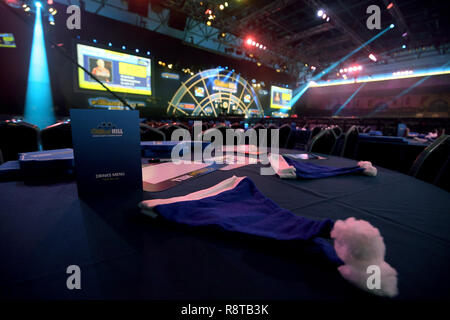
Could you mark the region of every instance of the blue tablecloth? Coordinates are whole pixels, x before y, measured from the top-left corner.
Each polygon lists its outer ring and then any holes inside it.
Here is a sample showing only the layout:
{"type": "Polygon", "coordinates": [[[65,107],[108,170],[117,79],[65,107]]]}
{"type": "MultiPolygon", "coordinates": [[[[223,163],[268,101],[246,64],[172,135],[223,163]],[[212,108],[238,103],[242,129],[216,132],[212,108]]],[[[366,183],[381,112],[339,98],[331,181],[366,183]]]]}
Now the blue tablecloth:
{"type": "MultiPolygon", "coordinates": [[[[160,220],[154,220],[140,214],[137,205],[142,196],[105,198],[88,203],[78,200],[75,182],[54,184],[46,186],[32,186],[19,182],[0,182],[0,295],[5,298],[114,299],[302,299],[380,299],[350,286],[338,273],[336,266],[304,253],[297,242],[272,241],[213,230],[196,230],[160,220]],[[81,269],[81,290],[68,290],[66,268],[70,265],[78,265],[81,269]]],[[[380,168],[377,178],[353,175],[314,180],[282,180],[274,176],[260,176],[258,164],[230,171],[217,171],[159,193],[143,193],[143,199],[177,196],[209,187],[233,175],[251,177],[260,191],[282,207],[302,216],[317,219],[325,218],[344,219],[351,216],[367,220],[380,230],[387,247],[387,260],[399,273],[399,299],[450,298],[450,268],[450,193],[410,177],[380,168]]],[[[316,163],[338,166],[347,166],[355,163],[351,160],[331,157],[326,160],[310,160],[316,163]]]]}

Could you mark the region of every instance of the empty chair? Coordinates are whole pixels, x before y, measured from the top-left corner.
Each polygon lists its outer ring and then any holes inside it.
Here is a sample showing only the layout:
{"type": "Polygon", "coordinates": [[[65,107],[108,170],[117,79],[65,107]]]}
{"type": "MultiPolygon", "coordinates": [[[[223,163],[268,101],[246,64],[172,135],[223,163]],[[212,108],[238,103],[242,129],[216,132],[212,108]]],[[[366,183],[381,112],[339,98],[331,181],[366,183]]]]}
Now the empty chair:
{"type": "Polygon", "coordinates": [[[265,126],[263,124],[259,123],[258,123],[254,125],[253,128],[253,129],[257,130],[261,129],[265,129],[265,126]]]}
{"type": "Polygon", "coordinates": [[[326,154],[331,154],[334,147],[336,143],[336,137],[332,130],[328,129],[322,131],[313,138],[310,142],[308,146],[308,151],[311,152],[326,154]]]}
{"type": "Polygon", "coordinates": [[[50,150],[68,148],[73,148],[72,139],[71,124],[67,122],[60,122],[62,123],[57,123],[42,129],[40,134],[41,140],[42,150],[50,150]]]}
{"type": "Polygon", "coordinates": [[[183,123],[176,123],[177,126],[181,128],[189,131],[189,126],[183,123]]]}
{"type": "Polygon", "coordinates": [[[176,125],[165,125],[157,129],[161,130],[160,131],[164,133],[166,141],[171,141],[172,139],[172,134],[175,130],[180,129],[180,127],[176,125]]]}
{"type": "Polygon", "coordinates": [[[282,148],[294,148],[295,144],[295,138],[293,134],[292,135],[293,130],[289,124],[285,124],[280,127],[279,132],[279,147],[282,148]]]}
{"type": "Polygon", "coordinates": [[[338,139],[340,137],[342,133],[342,129],[338,126],[336,126],[332,128],[332,130],[338,139]]]}
{"type": "Polygon", "coordinates": [[[271,143],[271,138],[272,130],[276,130],[279,129],[277,125],[273,124],[269,124],[267,127],[267,147],[270,147],[272,142],[271,143]]]}
{"type": "Polygon", "coordinates": [[[450,156],[449,156],[435,178],[433,183],[437,186],[445,190],[450,192],[450,156]]]}
{"type": "MultiPolygon", "coordinates": [[[[222,145],[225,145],[226,143],[226,130],[231,128],[225,126],[219,125],[215,127],[209,129],[204,132],[204,136],[209,136],[207,137],[211,139],[211,142],[215,142],[217,133],[218,132],[221,134],[222,138],[222,145]]],[[[231,144],[234,144],[234,142],[231,142],[231,144]]]]}
{"type": "Polygon", "coordinates": [[[335,131],[333,130],[330,131],[335,135],[336,139],[336,141],[331,153],[332,155],[339,156],[342,154],[344,146],[345,140],[345,135],[341,134],[338,136],[337,136],[335,131]]]}
{"type": "Polygon", "coordinates": [[[311,132],[310,139],[314,138],[314,137],[322,131],[322,128],[317,126],[313,128],[311,132]]]}
{"type": "Polygon", "coordinates": [[[358,131],[356,127],[357,126],[351,126],[347,131],[344,136],[344,142],[340,156],[348,158],[353,159],[355,158],[355,154],[358,138],[358,131]]]}
{"type": "Polygon", "coordinates": [[[151,127],[145,124],[140,123],[140,133],[141,141],[165,141],[165,136],[163,132],[157,129],[151,127]]]}
{"type": "Polygon", "coordinates": [[[410,169],[409,174],[410,175],[424,181],[431,183],[444,183],[442,180],[448,165],[448,161],[450,153],[450,135],[442,135],[420,153],[410,169]]]}
{"type": "Polygon", "coordinates": [[[18,153],[37,151],[39,150],[39,131],[38,127],[28,123],[22,122],[15,123],[11,122],[0,122],[0,148],[2,151],[4,161],[18,160],[18,153]]]}
{"type": "MultiPolygon", "coordinates": [[[[220,131],[222,135],[223,139],[223,144],[226,144],[227,140],[226,142],[226,131],[227,129],[231,129],[231,128],[225,125],[218,125],[213,128],[214,129],[216,129],[220,131]]],[[[232,144],[234,144],[234,142],[229,142],[232,144]]]]}

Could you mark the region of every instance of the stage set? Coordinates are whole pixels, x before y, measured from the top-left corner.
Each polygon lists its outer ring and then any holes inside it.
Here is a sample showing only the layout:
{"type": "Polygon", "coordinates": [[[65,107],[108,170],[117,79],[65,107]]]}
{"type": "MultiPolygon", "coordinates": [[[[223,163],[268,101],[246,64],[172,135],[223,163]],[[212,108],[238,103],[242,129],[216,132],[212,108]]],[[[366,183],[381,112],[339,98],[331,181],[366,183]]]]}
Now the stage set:
{"type": "Polygon", "coordinates": [[[222,318],[253,315],[272,320],[289,310],[275,306],[279,301],[359,302],[364,304],[450,299],[450,232],[450,121],[450,69],[448,5],[415,0],[366,2],[345,0],[334,2],[295,0],[272,1],[122,0],[46,1],[2,0],[0,26],[1,78],[0,139],[0,295],[3,300],[124,300],[179,301],[162,307],[168,318],[195,316],[222,318]]]}

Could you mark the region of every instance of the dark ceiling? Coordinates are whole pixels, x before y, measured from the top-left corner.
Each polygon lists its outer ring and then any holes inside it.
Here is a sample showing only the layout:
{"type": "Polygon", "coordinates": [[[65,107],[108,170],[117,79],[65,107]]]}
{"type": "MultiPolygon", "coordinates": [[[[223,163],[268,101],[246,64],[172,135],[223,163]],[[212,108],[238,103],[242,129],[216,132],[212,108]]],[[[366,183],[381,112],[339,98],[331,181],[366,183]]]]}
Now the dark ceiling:
{"type": "Polygon", "coordinates": [[[195,0],[169,0],[159,2],[162,6],[185,13],[196,20],[207,21],[205,10],[210,7],[216,16],[212,25],[222,31],[244,38],[251,36],[267,46],[271,50],[261,55],[261,60],[275,59],[273,57],[283,57],[291,61],[324,66],[336,61],[352,50],[375,36],[381,30],[369,30],[366,26],[366,21],[369,16],[366,12],[368,5],[378,5],[381,9],[381,26],[383,30],[393,23],[396,27],[379,38],[358,54],[367,56],[369,52],[380,53],[400,49],[404,43],[410,48],[433,45],[437,47],[448,42],[450,0],[399,0],[395,1],[383,0],[336,0],[330,1],[308,0],[228,0],[229,7],[222,11],[217,7],[226,0],[205,1],[195,0]],[[323,9],[330,17],[329,23],[316,15],[319,9],[323,9]],[[394,6],[388,10],[387,6],[392,2],[394,6]]]}

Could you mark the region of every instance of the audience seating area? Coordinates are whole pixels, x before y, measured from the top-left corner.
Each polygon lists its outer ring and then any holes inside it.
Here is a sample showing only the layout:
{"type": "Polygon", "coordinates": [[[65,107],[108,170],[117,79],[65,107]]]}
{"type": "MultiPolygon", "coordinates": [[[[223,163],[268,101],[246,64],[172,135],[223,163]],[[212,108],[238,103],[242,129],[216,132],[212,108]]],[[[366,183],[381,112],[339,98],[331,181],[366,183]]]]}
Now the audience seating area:
{"type": "MultiPolygon", "coordinates": [[[[444,119],[376,119],[317,118],[305,119],[292,118],[288,119],[228,119],[218,120],[202,119],[202,132],[206,133],[213,128],[222,132],[226,144],[226,129],[246,130],[251,127],[257,131],[267,129],[267,146],[271,145],[270,129],[279,129],[279,148],[303,150],[324,155],[333,155],[358,160],[372,161],[376,165],[389,169],[405,173],[450,191],[449,182],[450,138],[444,133],[448,130],[449,122],[444,119]]],[[[0,163],[17,159],[19,154],[25,152],[66,148],[72,148],[71,125],[69,120],[62,121],[41,130],[35,126],[22,121],[11,119],[0,122],[0,163]]],[[[148,120],[142,119],[140,125],[141,141],[171,141],[173,132],[177,129],[186,129],[194,137],[194,120],[148,120]]],[[[258,133],[258,146],[262,142],[258,133]]]]}

